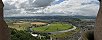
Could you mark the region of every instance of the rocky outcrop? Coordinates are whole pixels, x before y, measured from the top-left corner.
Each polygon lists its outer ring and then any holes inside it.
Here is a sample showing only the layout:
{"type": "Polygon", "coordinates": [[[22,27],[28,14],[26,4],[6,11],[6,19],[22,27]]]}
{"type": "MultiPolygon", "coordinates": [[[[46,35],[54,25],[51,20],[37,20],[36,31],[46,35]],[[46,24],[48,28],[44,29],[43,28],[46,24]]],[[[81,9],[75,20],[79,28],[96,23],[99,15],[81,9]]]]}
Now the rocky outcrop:
{"type": "Polygon", "coordinates": [[[100,1],[102,0],[97,0],[100,1]]]}
{"type": "Polygon", "coordinates": [[[0,0],[0,40],[10,40],[10,34],[8,33],[10,33],[6,23],[3,18],[3,5],[4,7],[2,0],[0,0]]]}
{"type": "Polygon", "coordinates": [[[97,17],[96,22],[96,26],[94,32],[94,36],[95,40],[102,40],[102,1],[100,0],[100,7],[97,17]]]}

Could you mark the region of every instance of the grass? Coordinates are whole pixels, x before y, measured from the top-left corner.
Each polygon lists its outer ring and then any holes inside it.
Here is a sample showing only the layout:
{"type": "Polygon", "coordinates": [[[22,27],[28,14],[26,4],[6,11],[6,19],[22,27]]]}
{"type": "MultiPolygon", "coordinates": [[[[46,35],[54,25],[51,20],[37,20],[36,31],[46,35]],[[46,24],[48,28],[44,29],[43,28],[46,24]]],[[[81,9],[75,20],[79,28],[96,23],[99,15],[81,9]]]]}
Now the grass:
{"type": "Polygon", "coordinates": [[[58,34],[55,34],[49,35],[53,38],[62,38],[69,37],[80,31],[80,29],[78,28],[75,30],[71,31],[58,34]]]}
{"type": "Polygon", "coordinates": [[[8,25],[10,28],[14,28],[18,30],[27,30],[27,28],[31,26],[30,23],[26,23],[18,24],[8,23],[8,25]]]}
{"type": "MultiPolygon", "coordinates": [[[[40,27],[32,28],[33,31],[42,32],[51,32],[60,31],[67,30],[73,28],[72,25],[65,23],[56,22],[49,24],[50,25],[40,27]]],[[[53,38],[63,38],[67,36],[67,37],[72,35],[81,30],[77,28],[76,30],[68,32],[56,34],[51,34],[50,36],[53,38]]],[[[24,30],[32,25],[29,24],[31,23],[25,23],[17,25],[12,23],[8,23],[9,27],[14,28],[18,30],[24,30]]]]}
{"type": "Polygon", "coordinates": [[[32,28],[32,30],[39,32],[53,32],[58,31],[67,30],[73,28],[72,25],[67,24],[63,23],[53,23],[47,26],[39,27],[36,28],[32,28]]]}

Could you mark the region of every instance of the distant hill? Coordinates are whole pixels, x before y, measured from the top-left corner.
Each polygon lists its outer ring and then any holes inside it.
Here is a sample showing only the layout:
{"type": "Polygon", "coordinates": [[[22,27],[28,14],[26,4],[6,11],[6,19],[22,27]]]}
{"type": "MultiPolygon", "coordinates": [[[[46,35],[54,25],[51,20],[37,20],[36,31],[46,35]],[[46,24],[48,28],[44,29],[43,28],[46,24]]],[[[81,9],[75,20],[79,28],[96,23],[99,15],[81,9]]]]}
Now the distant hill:
{"type": "Polygon", "coordinates": [[[96,19],[96,16],[81,16],[75,15],[77,16],[71,16],[74,18],[85,19],[96,19]]]}
{"type": "Polygon", "coordinates": [[[48,19],[46,20],[51,19],[71,19],[75,18],[84,19],[96,19],[96,16],[28,16],[26,17],[5,17],[5,19],[46,19],[44,20],[48,19]]]}

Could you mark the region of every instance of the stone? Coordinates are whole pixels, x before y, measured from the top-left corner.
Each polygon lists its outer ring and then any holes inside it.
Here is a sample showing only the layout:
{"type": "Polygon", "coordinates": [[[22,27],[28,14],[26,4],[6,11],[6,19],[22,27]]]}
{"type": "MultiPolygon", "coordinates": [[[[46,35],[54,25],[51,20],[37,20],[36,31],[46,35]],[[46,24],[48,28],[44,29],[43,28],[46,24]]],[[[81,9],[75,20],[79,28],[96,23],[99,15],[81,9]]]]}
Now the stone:
{"type": "Polygon", "coordinates": [[[96,22],[96,26],[94,32],[94,36],[95,40],[102,40],[102,1],[100,0],[99,0],[100,2],[100,6],[99,11],[97,15],[96,22]]]}
{"type": "Polygon", "coordinates": [[[7,25],[5,21],[4,20],[3,13],[3,9],[4,5],[2,1],[3,0],[0,0],[0,40],[10,40],[10,33],[7,25]]]}

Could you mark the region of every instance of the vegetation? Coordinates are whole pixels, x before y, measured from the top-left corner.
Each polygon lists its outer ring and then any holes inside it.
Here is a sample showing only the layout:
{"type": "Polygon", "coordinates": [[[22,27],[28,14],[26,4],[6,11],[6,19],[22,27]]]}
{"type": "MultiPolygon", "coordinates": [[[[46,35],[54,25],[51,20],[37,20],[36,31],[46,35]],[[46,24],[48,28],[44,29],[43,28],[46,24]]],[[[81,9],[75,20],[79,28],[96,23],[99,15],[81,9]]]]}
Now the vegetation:
{"type": "Polygon", "coordinates": [[[71,31],[62,33],[56,34],[49,35],[53,38],[63,38],[71,36],[80,31],[80,29],[78,28],[75,30],[71,31]]]}
{"type": "Polygon", "coordinates": [[[10,28],[13,28],[19,30],[27,30],[27,28],[29,28],[31,26],[29,22],[19,23],[15,23],[11,22],[13,23],[7,23],[10,28]]]}
{"type": "MultiPolygon", "coordinates": [[[[95,18],[93,17],[88,17],[76,16],[72,17],[62,16],[54,16],[56,17],[53,16],[49,17],[51,16],[46,17],[48,16],[42,16],[44,17],[40,16],[42,17],[35,16],[37,17],[23,17],[15,18],[17,17],[11,18],[9,18],[5,21],[7,21],[9,28],[10,26],[11,34],[11,40],[46,40],[50,38],[48,37],[52,38],[51,37],[55,39],[57,39],[58,37],[58,39],[62,38],[63,40],[63,38],[67,40],[68,39],[69,40],[70,36],[72,38],[75,34],[76,36],[75,37],[79,36],[77,35],[77,31],[78,32],[81,30],[77,28],[78,29],[67,32],[57,33],[52,33],[50,32],[62,31],[67,30],[73,28],[73,26],[71,26],[73,25],[75,25],[75,26],[82,21],[80,20],[83,19],[95,18]],[[48,23],[48,26],[47,24],[45,25],[34,25],[36,24],[32,25],[31,23],[33,22],[39,22],[48,23]],[[37,36],[38,37],[33,37],[30,33],[30,32],[34,34],[34,33],[39,35],[44,37],[41,38],[41,39],[37,36]],[[70,26],[70,24],[67,23],[71,23],[72,25],[71,24],[70,26]],[[32,31],[31,29],[32,27],[32,31]]],[[[85,33],[84,37],[85,35],[87,40],[88,39],[91,37],[89,35],[93,36],[92,35],[94,34],[85,33]]]]}
{"type": "Polygon", "coordinates": [[[29,33],[25,31],[18,30],[10,28],[11,34],[11,40],[48,40],[45,38],[41,38],[41,39],[38,37],[34,37],[29,33]]]}
{"type": "MultiPolygon", "coordinates": [[[[47,32],[51,32],[62,31],[67,30],[73,28],[73,26],[67,23],[57,22],[53,22],[47,25],[42,26],[44,25],[40,25],[40,27],[36,27],[32,26],[32,30],[37,33],[41,35],[41,36],[45,36],[40,39],[39,37],[33,37],[28,31],[28,30],[31,25],[30,23],[26,22],[20,22],[22,23],[16,22],[18,23],[14,22],[12,22],[7,24],[9,25],[11,32],[11,40],[46,40],[51,38],[49,37],[56,38],[62,38],[70,36],[74,34],[79,30],[77,29],[73,31],[67,32],[66,32],[55,34],[50,34],[47,32]],[[14,25],[14,23],[15,23],[15,24],[14,25]],[[25,30],[26,30],[26,31],[25,32],[25,30]]],[[[30,31],[31,31],[31,30],[30,29],[30,31]]]]}
{"type": "Polygon", "coordinates": [[[63,23],[52,23],[46,26],[33,28],[31,29],[38,32],[53,32],[58,31],[67,30],[73,28],[72,25],[67,24],[63,23]]]}
{"type": "Polygon", "coordinates": [[[72,21],[82,21],[80,19],[76,18],[72,21]]]}

